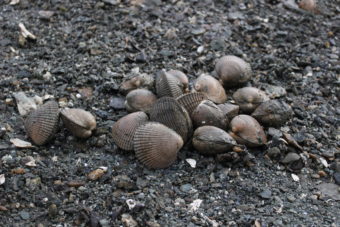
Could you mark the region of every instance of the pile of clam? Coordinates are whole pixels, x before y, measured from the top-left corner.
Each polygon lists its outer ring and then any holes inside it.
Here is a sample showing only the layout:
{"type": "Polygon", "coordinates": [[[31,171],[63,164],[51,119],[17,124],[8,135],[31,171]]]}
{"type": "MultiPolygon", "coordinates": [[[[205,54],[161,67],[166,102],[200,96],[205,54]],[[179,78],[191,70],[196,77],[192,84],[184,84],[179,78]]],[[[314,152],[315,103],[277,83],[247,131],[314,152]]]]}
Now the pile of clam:
{"type": "Polygon", "coordinates": [[[210,155],[225,153],[234,150],[238,151],[241,145],[249,147],[258,147],[266,144],[267,139],[263,126],[279,127],[289,120],[292,114],[290,106],[281,100],[270,100],[264,92],[254,87],[244,87],[237,90],[232,96],[233,100],[228,102],[225,88],[241,87],[250,79],[252,72],[249,64],[237,56],[224,56],[218,60],[215,66],[215,71],[220,80],[202,73],[195,81],[190,92],[188,78],[182,71],[173,70],[160,72],[154,81],[150,75],[142,74],[125,80],[121,85],[121,90],[126,96],[125,107],[131,113],[116,121],[112,128],[112,136],[114,141],[119,148],[130,151],[134,150],[139,161],[150,168],[167,168],[177,159],[177,154],[185,144],[191,142],[195,150],[201,154],[210,155]]]}

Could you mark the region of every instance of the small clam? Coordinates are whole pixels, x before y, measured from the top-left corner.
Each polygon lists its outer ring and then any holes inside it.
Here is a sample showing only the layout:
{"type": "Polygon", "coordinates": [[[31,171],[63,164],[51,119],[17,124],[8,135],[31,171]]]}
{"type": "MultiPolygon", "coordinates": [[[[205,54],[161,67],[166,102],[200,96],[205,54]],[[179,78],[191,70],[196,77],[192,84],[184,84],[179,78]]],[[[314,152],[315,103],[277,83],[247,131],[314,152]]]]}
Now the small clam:
{"type": "Polygon", "coordinates": [[[127,110],[127,111],[132,112],[141,111],[148,112],[151,107],[155,102],[157,99],[156,95],[155,95],[150,91],[146,89],[138,89],[130,91],[126,97],[125,106],[127,110]]]}
{"type": "Polygon", "coordinates": [[[143,73],[144,74],[133,74],[130,76],[126,77],[122,83],[121,84],[120,88],[119,88],[121,93],[125,95],[131,91],[138,88],[143,88],[152,89],[154,86],[154,77],[151,75],[143,73]]]}
{"type": "Polygon", "coordinates": [[[211,101],[209,100],[203,100],[192,113],[192,115],[191,115],[193,123],[195,127],[199,127],[204,125],[208,125],[215,126],[222,129],[226,129],[229,123],[228,119],[223,113],[219,107],[211,101]]]}
{"type": "Polygon", "coordinates": [[[196,92],[192,93],[184,94],[175,99],[186,109],[190,116],[191,116],[192,113],[201,102],[206,99],[206,95],[203,93],[199,92],[196,92]]]}
{"type": "Polygon", "coordinates": [[[262,91],[254,87],[246,87],[238,89],[233,95],[233,98],[235,101],[239,106],[241,111],[245,113],[250,113],[252,112],[262,103],[269,100],[268,96],[262,91]]]}
{"type": "Polygon", "coordinates": [[[162,97],[167,96],[176,98],[183,94],[183,84],[174,76],[166,72],[163,71],[162,70],[156,79],[156,90],[158,97],[162,97]]]}
{"type": "Polygon", "coordinates": [[[63,109],[61,112],[61,117],[65,126],[75,137],[82,138],[87,138],[91,136],[92,135],[92,131],[96,128],[96,120],[94,116],[89,112],[82,109],[79,109],[75,108],[73,109],[63,109]]]}
{"type": "Polygon", "coordinates": [[[154,122],[149,122],[137,128],[133,141],[135,152],[138,159],[140,161],[145,165],[150,168],[167,168],[175,161],[177,157],[177,153],[183,145],[183,141],[181,137],[176,132],[171,129],[160,123],[154,122]]]}
{"type": "Polygon", "coordinates": [[[225,56],[219,59],[216,64],[215,66],[215,70],[220,79],[220,80],[224,87],[229,87],[238,86],[245,83],[246,82],[250,79],[252,71],[250,65],[247,63],[242,59],[238,57],[229,55],[230,56],[225,56]]]}
{"type": "Polygon", "coordinates": [[[29,114],[25,121],[25,129],[28,135],[36,145],[42,145],[48,142],[53,137],[56,132],[58,128],[59,118],[59,110],[58,103],[54,101],[49,101],[44,104],[40,106],[29,114]]]}
{"type": "Polygon", "coordinates": [[[235,117],[234,117],[230,123],[231,130],[230,134],[239,144],[243,144],[249,147],[253,147],[262,146],[262,145],[266,144],[267,140],[266,136],[262,127],[257,121],[257,120],[252,117],[248,115],[239,115],[235,117]]]}
{"type": "Polygon", "coordinates": [[[188,141],[187,140],[192,134],[192,124],[191,119],[186,109],[173,98],[169,97],[162,97],[156,101],[156,102],[150,110],[150,120],[152,121],[159,122],[172,129],[182,136],[183,141],[188,141]]]}
{"type": "Polygon", "coordinates": [[[222,111],[228,118],[229,119],[231,119],[238,115],[239,111],[239,106],[237,105],[232,104],[228,103],[223,103],[225,104],[219,104],[218,106],[222,111]]]}
{"type": "Polygon", "coordinates": [[[236,142],[228,133],[221,129],[213,126],[203,126],[198,128],[197,128],[194,133],[192,141],[194,147],[199,153],[208,155],[212,155],[222,153],[224,153],[232,150],[233,146],[235,146],[236,142]]]}
{"type": "Polygon", "coordinates": [[[148,121],[148,117],[146,113],[139,111],[141,112],[137,112],[131,113],[123,117],[113,124],[112,131],[112,137],[116,145],[122,149],[127,150],[133,150],[133,139],[136,129],[141,125],[147,122],[148,121]]]}
{"type": "Polygon", "coordinates": [[[277,127],[281,126],[291,118],[292,114],[292,109],[288,104],[281,100],[282,101],[276,100],[270,100],[265,102],[258,106],[252,114],[252,116],[264,125],[277,127]]]}
{"type": "Polygon", "coordinates": [[[170,70],[168,71],[167,72],[167,73],[175,77],[180,81],[183,86],[183,92],[188,92],[189,82],[189,80],[187,76],[182,71],[176,70],[170,70]]]}
{"type": "Polygon", "coordinates": [[[218,80],[211,76],[210,75],[202,74],[197,79],[194,85],[194,90],[197,92],[201,92],[206,94],[208,99],[218,104],[226,102],[227,98],[225,91],[221,84],[220,84],[218,80]]]}

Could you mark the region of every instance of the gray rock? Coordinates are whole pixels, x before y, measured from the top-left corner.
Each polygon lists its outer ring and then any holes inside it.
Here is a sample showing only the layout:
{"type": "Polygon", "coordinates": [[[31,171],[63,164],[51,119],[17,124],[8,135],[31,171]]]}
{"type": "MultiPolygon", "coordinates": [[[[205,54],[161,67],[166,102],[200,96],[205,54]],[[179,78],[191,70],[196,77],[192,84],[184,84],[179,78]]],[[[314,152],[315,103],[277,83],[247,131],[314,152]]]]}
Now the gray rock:
{"type": "Polygon", "coordinates": [[[264,199],[270,199],[272,195],[272,194],[271,190],[267,189],[263,190],[263,191],[259,193],[259,196],[264,199]]]}
{"type": "Polygon", "coordinates": [[[20,217],[24,220],[28,220],[30,218],[30,214],[28,212],[24,211],[20,211],[19,213],[20,217]]]}

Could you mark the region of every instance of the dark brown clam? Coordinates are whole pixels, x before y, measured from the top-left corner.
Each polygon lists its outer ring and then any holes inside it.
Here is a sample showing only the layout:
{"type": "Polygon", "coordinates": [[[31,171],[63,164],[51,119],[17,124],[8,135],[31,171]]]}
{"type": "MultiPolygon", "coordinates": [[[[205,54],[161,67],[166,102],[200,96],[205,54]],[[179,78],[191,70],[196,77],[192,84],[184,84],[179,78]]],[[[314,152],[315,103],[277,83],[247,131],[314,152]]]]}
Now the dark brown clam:
{"type": "Polygon", "coordinates": [[[147,122],[148,121],[148,117],[146,113],[139,111],[141,112],[137,112],[131,113],[123,117],[116,122],[114,124],[112,128],[112,137],[116,145],[122,149],[127,150],[133,150],[133,139],[136,129],[141,125],[147,122]]]}
{"type": "Polygon", "coordinates": [[[197,79],[194,85],[194,90],[197,92],[201,92],[206,94],[208,99],[218,104],[226,102],[227,98],[225,91],[221,84],[213,77],[209,75],[201,74],[197,79]]]}
{"type": "Polygon", "coordinates": [[[229,55],[230,56],[225,56],[219,59],[216,64],[215,66],[215,70],[220,79],[220,80],[224,87],[230,87],[242,85],[250,79],[252,72],[250,65],[247,63],[242,59],[238,57],[229,55]]]}
{"type": "Polygon", "coordinates": [[[230,123],[231,130],[230,134],[239,144],[243,144],[249,147],[254,147],[261,146],[267,143],[267,139],[263,129],[261,125],[257,122],[257,120],[252,117],[248,115],[239,115],[235,117],[234,117],[230,123]]]}
{"type": "Polygon", "coordinates": [[[125,106],[127,110],[127,111],[132,112],[141,111],[148,112],[157,99],[156,95],[155,95],[150,91],[146,89],[135,89],[128,93],[126,97],[125,106]]]}
{"type": "Polygon", "coordinates": [[[169,97],[163,97],[158,99],[151,109],[150,112],[150,120],[152,121],[159,122],[172,129],[178,133],[183,139],[183,141],[187,141],[187,140],[192,134],[192,124],[191,119],[186,109],[173,98],[169,97]]]}
{"type": "Polygon", "coordinates": [[[63,109],[61,112],[61,117],[65,126],[75,137],[82,138],[87,138],[91,136],[92,135],[92,131],[96,128],[96,120],[94,116],[89,112],[82,109],[72,108],[74,109],[63,109]]]}
{"type": "Polygon", "coordinates": [[[183,92],[188,92],[189,90],[188,91],[189,84],[189,80],[187,76],[182,71],[176,70],[170,70],[168,71],[167,72],[167,73],[175,77],[180,81],[183,86],[183,92]]]}
{"type": "Polygon", "coordinates": [[[236,142],[228,133],[221,129],[213,126],[203,126],[198,128],[197,128],[194,133],[192,141],[194,147],[199,153],[208,155],[212,155],[222,153],[224,153],[232,150],[233,146],[235,146],[236,142]]]}
{"type": "Polygon", "coordinates": [[[281,100],[270,100],[265,102],[258,106],[254,112],[253,111],[252,116],[265,126],[272,126],[277,127],[281,126],[285,123],[291,118],[292,114],[292,109],[288,104],[281,100]]]}
{"type": "Polygon", "coordinates": [[[183,94],[183,85],[177,78],[166,72],[162,71],[158,76],[156,79],[156,90],[158,97],[163,97],[165,96],[172,97],[176,98],[183,94]]]}
{"type": "Polygon", "coordinates": [[[201,102],[207,98],[205,94],[200,92],[195,92],[193,93],[184,94],[175,99],[186,109],[190,116],[191,116],[192,113],[201,102]]]}
{"type": "Polygon", "coordinates": [[[195,127],[198,127],[206,125],[216,126],[217,127],[225,130],[228,126],[229,122],[227,116],[225,116],[219,107],[211,101],[209,100],[203,100],[192,113],[192,115],[191,115],[193,123],[195,127]]]}
{"type": "Polygon", "coordinates": [[[177,157],[177,153],[183,145],[183,141],[181,137],[176,132],[171,129],[160,123],[154,122],[149,122],[137,128],[133,141],[136,155],[136,157],[145,165],[150,168],[167,168],[175,161],[177,157]]]}
{"type": "Polygon", "coordinates": [[[58,128],[59,118],[59,110],[58,103],[54,101],[49,101],[44,104],[40,106],[35,110],[31,112],[25,121],[25,129],[28,135],[36,145],[42,145],[46,143],[51,139],[52,139],[58,128]]]}
{"type": "Polygon", "coordinates": [[[245,113],[250,113],[252,112],[262,103],[269,100],[268,96],[262,91],[261,90],[254,87],[245,87],[239,89],[233,94],[233,98],[235,101],[239,106],[241,111],[245,113]]]}
{"type": "Polygon", "coordinates": [[[121,84],[120,88],[119,88],[121,93],[125,95],[131,91],[135,89],[141,88],[152,89],[154,86],[154,77],[150,75],[146,74],[142,73],[144,74],[133,74],[130,76],[126,77],[122,83],[121,84]]]}
{"type": "Polygon", "coordinates": [[[217,105],[228,118],[229,119],[231,119],[238,115],[239,111],[239,106],[237,105],[232,104],[228,103],[223,103],[225,104],[221,104],[217,105]]]}

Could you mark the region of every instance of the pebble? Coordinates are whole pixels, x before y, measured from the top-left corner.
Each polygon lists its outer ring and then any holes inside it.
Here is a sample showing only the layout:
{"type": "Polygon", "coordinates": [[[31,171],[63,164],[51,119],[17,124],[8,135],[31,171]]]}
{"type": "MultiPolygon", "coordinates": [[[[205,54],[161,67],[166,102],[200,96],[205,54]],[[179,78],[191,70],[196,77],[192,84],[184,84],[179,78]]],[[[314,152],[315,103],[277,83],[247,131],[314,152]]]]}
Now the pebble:
{"type": "Polygon", "coordinates": [[[190,184],[185,184],[180,186],[180,190],[184,192],[188,192],[192,189],[192,185],[190,184]]]}
{"type": "Polygon", "coordinates": [[[296,199],[294,196],[290,195],[289,196],[288,194],[287,199],[289,202],[294,202],[296,199]]]}
{"type": "Polygon", "coordinates": [[[298,160],[301,158],[297,153],[291,152],[289,153],[288,153],[282,161],[282,163],[286,164],[297,161],[298,160]]]}
{"type": "Polygon", "coordinates": [[[125,99],[121,97],[114,97],[110,99],[110,101],[109,106],[117,110],[125,109],[125,104],[124,106],[125,99]]]}
{"type": "Polygon", "coordinates": [[[20,211],[19,213],[20,217],[24,220],[28,220],[30,218],[30,214],[28,212],[24,211],[20,211]]]}
{"type": "Polygon", "coordinates": [[[123,215],[122,213],[121,221],[123,222],[124,226],[129,227],[137,227],[138,225],[138,224],[133,218],[131,215],[124,213],[123,215]]]}
{"type": "Polygon", "coordinates": [[[264,199],[270,199],[272,195],[272,194],[271,190],[267,189],[264,190],[260,193],[259,194],[260,197],[264,199]]]}
{"type": "Polygon", "coordinates": [[[335,172],[333,175],[334,180],[337,185],[340,185],[340,172],[335,172]]]}
{"type": "Polygon", "coordinates": [[[100,221],[99,219],[100,226],[103,227],[110,227],[110,223],[109,220],[105,219],[101,219],[100,221]]]}

